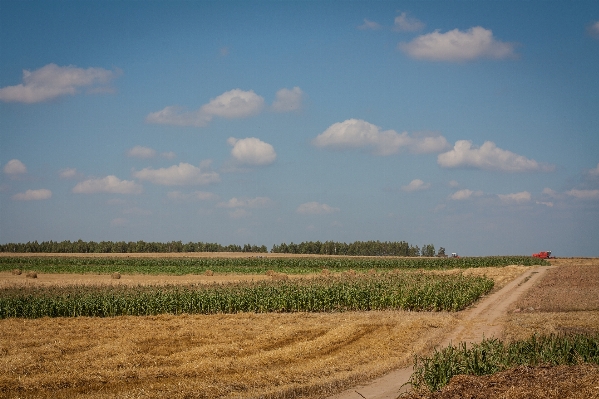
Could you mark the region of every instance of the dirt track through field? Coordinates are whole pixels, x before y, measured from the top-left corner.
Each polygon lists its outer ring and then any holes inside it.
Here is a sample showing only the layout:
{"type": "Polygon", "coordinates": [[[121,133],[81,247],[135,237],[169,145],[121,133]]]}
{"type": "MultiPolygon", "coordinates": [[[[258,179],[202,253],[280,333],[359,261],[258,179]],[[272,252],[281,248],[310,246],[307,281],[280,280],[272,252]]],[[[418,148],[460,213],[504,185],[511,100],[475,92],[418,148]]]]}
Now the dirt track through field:
{"type": "MultiPolygon", "coordinates": [[[[482,341],[483,337],[488,338],[495,337],[500,338],[502,333],[502,326],[501,319],[506,316],[509,308],[518,298],[544,276],[547,271],[552,266],[539,266],[530,269],[498,291],[485,298],[478,304],[462,313],[458,327],[443,339],[437,347],[442,348],[452,343],[456,344],[462,341],[470,343],[476,343],[482,341]]],[[[411,367],[396,370],[365,385],[361,385],[347,390],[339,394],[330,397],[327,399],[396,399],[401,392],[405,392],[408,388],[406,385],[413,371],[411,367]]]]}

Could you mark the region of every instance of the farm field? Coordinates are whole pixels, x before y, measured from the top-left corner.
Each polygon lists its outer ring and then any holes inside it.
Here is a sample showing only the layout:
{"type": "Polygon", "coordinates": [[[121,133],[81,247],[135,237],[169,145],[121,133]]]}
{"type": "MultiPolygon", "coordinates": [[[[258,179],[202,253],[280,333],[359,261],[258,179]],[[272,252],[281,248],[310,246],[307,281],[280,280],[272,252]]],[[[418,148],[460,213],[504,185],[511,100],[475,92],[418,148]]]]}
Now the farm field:
{"type": "MultiPolygon", "coordinates": [[[[599,337],[599,305],[596,300],[599,295],[599,259],[555,259],[551,261],[553,267],[545,272],[545,276],[536,283],[512,304],[503,320],[503,330],[502,339],[506,342],[526,341],[536,334],[552,334],[559,336],[566,334],[582,334],[599,337]]],[[[447,386],[440,391],[432,393],[416,392],[401,397],[407,399],[485,398],[497,399],[502,398],[599,398],[599,364],[583,364],[581,365],[548,367],[544,366],[520,366],[490,375],[481,376],[461,375],[454,377],[447,386]]]]}
{"type": "MultiPolygon", "coordinates": [[[[320,313],[242,313],[238,314],[130,316],[102,318],[72,318],[10,319],[0,320],[0,371],[0,392],[9,397],[245,397],[322,397],[412,363],[414,353],[428,354],[460,321],[459,312],[414,312],[384,310],[365,312],[320,313]]],[[[189,277],[206,281],[210,277],[238,281],[239,276],[229,272],[219,276],[189,275],[124,275],[117,281],[106,275],[88,274],[39,274],[36,280],[1,272],[0,279],[3,284],[24,286],[82,284],[77,278],[86,279],[84,284],[155,284],[159,282],[166,284],[187,284],[189,277]],[[54,279],[45,281],[47,275],[54,279]]],[[[485,275],[495,281],[495,290],[523,273],[524,266],[453,270],[430,270],[425,273],[444,274],[485,275]]],[[[256,274],[243,276],[267,281],[271,276],[256,274]]],[[[517,316],[530,316],[529,312],[516,312],[517,316]]]]}

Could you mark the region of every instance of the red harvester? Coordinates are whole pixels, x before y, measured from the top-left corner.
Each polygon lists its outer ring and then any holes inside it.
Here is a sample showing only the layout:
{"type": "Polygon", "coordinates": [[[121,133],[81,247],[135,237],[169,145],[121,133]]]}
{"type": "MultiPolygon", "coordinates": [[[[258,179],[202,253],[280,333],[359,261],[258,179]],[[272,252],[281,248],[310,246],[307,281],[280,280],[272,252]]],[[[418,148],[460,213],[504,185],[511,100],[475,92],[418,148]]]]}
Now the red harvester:
{"type": "Polygon", "coordinates": [[[541,251],[543,252],[536,253],[532,255],[532,257],[544,259],[554,259],[556,258],[551,256],[551,251],[541,251]]]}

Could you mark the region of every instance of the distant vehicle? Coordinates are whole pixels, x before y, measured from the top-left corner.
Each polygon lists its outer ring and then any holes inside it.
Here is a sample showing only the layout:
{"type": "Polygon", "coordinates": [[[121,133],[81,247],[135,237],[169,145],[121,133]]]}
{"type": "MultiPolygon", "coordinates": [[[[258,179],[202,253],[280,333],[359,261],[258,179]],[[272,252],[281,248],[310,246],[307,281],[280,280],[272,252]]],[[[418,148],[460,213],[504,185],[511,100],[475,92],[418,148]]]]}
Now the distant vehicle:
{"type": "Polygon", "coordinates": [[[553,252],[549,251],[540,251],[542,252],[532,254],[532,257],[544,259],[555,259],[555,257],[552,257],[551,254],[553,252]]]}
{"type": "Polygon", "coordinates": [[[451,256],[453,258],[460,258],[460,256],[456,253],[452,253],[451,256]]]}

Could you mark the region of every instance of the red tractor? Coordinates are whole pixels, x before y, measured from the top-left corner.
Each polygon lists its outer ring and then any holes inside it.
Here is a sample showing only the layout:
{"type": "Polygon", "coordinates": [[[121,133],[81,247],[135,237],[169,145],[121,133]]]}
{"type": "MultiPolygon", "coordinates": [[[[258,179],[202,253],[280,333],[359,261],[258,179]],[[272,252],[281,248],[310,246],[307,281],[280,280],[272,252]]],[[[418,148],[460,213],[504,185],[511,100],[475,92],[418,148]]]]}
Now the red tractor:
{"type": "Polygon", "coordinates": [[[536,253],[532,255],[532,257],[544,259],[554,259],[556,258],[551,256],[551,251],[541,251],[543,252],[536,253]]]}

